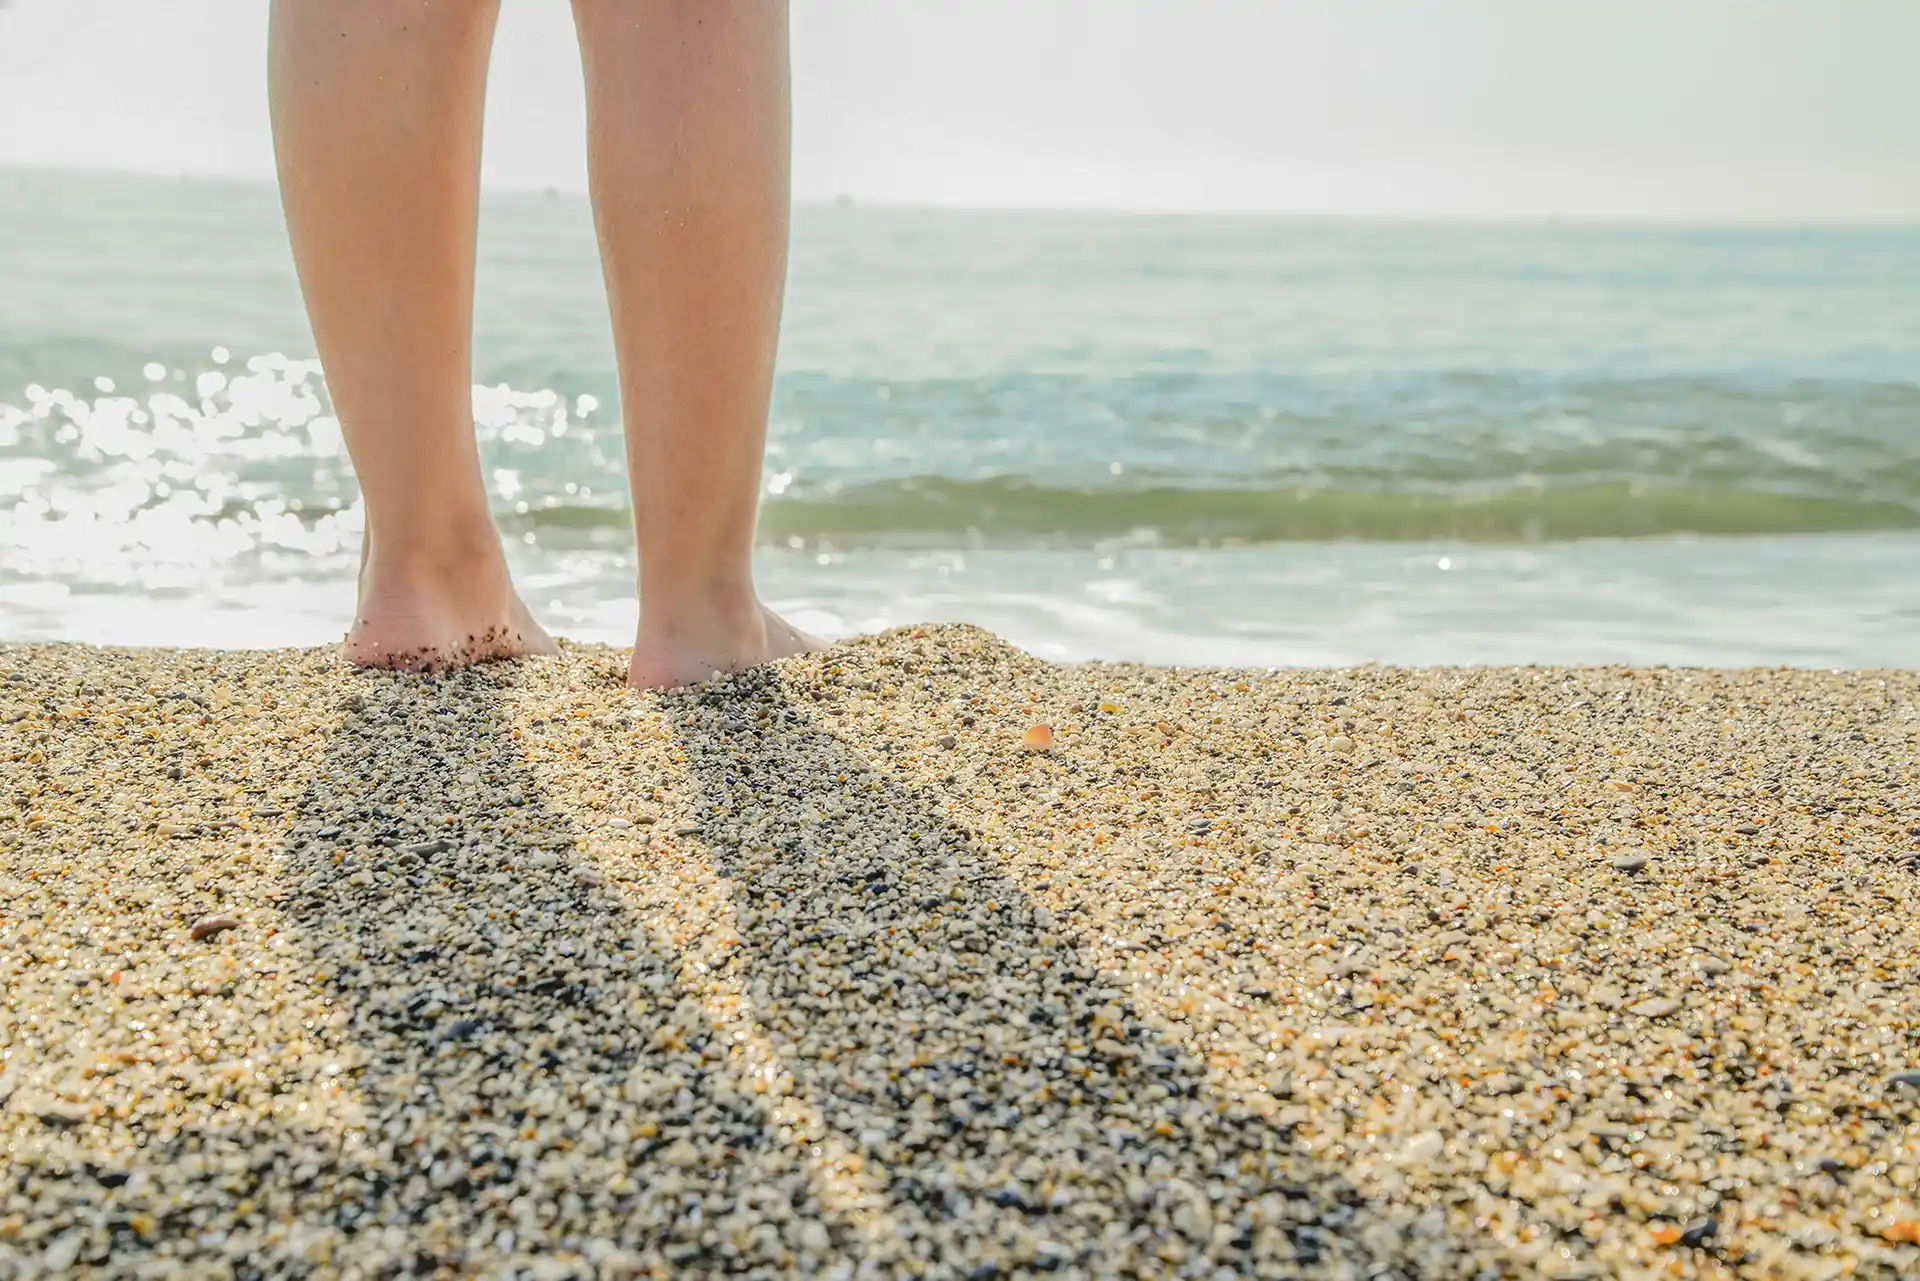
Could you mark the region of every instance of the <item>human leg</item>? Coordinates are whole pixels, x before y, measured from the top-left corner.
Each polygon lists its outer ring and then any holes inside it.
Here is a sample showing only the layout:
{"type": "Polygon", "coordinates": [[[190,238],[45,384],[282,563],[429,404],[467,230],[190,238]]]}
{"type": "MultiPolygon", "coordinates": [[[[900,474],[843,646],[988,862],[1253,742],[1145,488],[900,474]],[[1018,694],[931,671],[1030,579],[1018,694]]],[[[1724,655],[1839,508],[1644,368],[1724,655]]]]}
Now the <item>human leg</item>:
{"type": "Polygon", "coordinates": [[[270,19],[270,101],[281,188],[299,274],[328,386],[363,494],[367,524],[355,621],[346,639],[349,656],[367,665],[429,668],[551,650],[552,642],[533,621],[511,586],[482,480],[471,412],[471,335],[479,156],[487,63],[498,0],[275,0],[270,19]]]}
{"type": "Polygon", "coordinates": [[[809,649],[820,644],[764,609],[752,581],[751,554],[786,264],[789,181],[789,97],[786,5],[779,0],[574,0],[586,77],[592,194],[616,339],[640,568],[641,618],[628,680],[639,687],[677,685],[809,649]]]}

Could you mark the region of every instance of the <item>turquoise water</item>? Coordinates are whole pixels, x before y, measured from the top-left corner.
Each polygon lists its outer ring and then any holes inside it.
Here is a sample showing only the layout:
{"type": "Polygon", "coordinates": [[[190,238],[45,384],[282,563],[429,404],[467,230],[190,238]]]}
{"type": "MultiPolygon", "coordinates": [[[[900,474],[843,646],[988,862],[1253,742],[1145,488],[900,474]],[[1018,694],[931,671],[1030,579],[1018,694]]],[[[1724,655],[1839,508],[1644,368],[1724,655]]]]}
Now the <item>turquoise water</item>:
{"type": "MultiPolygon", "coordinates": [[[[854,207],[799,210],[762,516],[762,578],[768,596],[812,626],[836,634],[929,617],[976,620],[1046,654],[1223,663],[1595,661],[1915,665],[1920,646],[1920,230],[1437,226],[1231,219],[897,211],[854,207]]],[[[313,643],[338,634],[347,617],[359,526],[355,487],[312,355],[272,188],[256,185],[0,170],[0,637],[215,644],[313,643]]],[[[476,337],[476,411],[491,492],[529,598],[562,633],[619,641],[632,627],[632,571],[612,351],[585,201],[505,194],[486,200],[476,337]]]]}

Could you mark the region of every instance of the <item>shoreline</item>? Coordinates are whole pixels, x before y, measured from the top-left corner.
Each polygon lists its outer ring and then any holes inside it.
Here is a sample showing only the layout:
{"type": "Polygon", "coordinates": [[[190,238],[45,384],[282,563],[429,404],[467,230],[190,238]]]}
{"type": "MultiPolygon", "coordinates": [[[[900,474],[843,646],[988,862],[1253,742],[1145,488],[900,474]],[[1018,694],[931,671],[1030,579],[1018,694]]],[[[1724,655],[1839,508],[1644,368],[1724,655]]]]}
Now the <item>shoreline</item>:
{"type": "Polygon", "coordinates": [[[413,1258],[420,1268],[626,1277],[663,1269],[814,1274],[845,1264],[932,1275],[1302,1273],[1768,1276],[1898,1275],[1920,1268],[1920,1077],[1920,818],[1920,672],[1639,668],[1286,669],[1264,672],[1042,662],[972,628],[928,625],[860,639],[729,682],[659,696],[625,692],[618,650],[570,643],[560,657],[428,679],[350,670],[329,650],[233,653],[0,644],[1,1135],[19,1183],[0,1204],[0,1269],[261,1266],[324,1272],[413,1258]],[[1050,751],[1021,745],[1044,722],[1050,751]]]}

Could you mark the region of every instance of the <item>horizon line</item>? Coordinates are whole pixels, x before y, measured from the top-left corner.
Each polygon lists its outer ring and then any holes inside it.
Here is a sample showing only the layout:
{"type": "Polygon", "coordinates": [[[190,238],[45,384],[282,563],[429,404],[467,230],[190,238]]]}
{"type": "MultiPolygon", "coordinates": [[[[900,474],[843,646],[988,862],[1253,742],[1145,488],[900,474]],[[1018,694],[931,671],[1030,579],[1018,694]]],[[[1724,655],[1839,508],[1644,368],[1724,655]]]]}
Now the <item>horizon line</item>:
{"type": "MultiPolygon", "coordinates": [[[[1812,216],[1768,215],[1745,217],[1716,214],[1587,214],[1546,211],[1497,213],[1444,210],[1393,212],[1366,210],[1236,207],[1202,208],[1024,203],[976,204],[963,202],[915,201],[840,193],[793,198],[793,208],[815,210],[839,209],[989,215],[1088,216],[1357,223],[1470,227],[1558,226],[1599,229],[1744,230],[1920,230],[1920,216],[1812,216]]],[[[0,160],[0,172],[119,179],[274,187],[277,179],[256,173],[108,167],[0,160]]],[[[481,184],[481,197],[588,200],[586,190],[556,185],[481,184]]]]}

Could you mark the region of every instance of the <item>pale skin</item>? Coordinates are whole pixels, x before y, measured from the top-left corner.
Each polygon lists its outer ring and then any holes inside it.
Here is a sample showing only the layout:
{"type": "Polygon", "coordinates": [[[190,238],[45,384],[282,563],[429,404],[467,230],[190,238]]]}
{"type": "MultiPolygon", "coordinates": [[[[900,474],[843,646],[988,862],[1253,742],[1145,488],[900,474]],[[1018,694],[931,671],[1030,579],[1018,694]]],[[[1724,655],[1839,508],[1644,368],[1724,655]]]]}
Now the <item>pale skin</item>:
{"type": "MultiPolygon", "coordinates": [[[[485,492],[471,414],[471,334],[482,106],[498,0],[274,0],[270,26],[270,88],[276,155],[294,253],[326,378],[365,500],[366,528],[355,620],[344,645],[361,665],[429,669],[553,652],[554,646],[513,589],[485,492]]],[[[786,265],[790,134],[786,4],[769,0],[574,0],[587,87],[590,182],[616,342],[639,565],[640,618],[628,679],[639,688],[686,684],[820,646],[763,606],[753,584],[751,554],[786,265]]]]}

